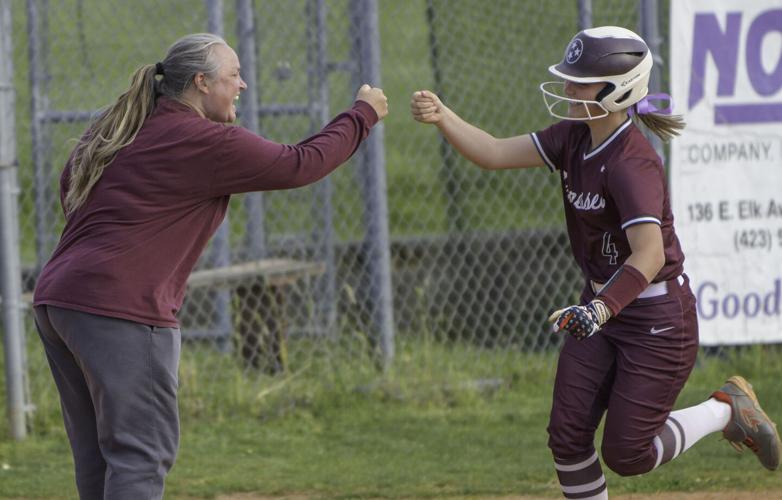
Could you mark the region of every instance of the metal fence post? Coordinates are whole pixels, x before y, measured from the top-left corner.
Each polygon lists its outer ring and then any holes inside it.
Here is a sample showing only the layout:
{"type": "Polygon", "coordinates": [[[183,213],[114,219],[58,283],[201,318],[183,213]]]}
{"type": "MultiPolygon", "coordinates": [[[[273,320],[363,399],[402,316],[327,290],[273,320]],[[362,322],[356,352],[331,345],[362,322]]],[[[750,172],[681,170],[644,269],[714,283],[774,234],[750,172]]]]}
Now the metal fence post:
{"type": "Polygon", "coordinates": [[[223,0],[205,0],[207,13],[207,28],[208,32],[221,36],[223,35],[224,20],[223,9],[223,0]]]}
{"type": "MultiPolygon", "coordinates": [[[[365,143],[365,160],[361,163],[359,173],[363,187],[364,221],[366,229],[365,244],[368,266],[367,270],[370,293],[370,304],[372,321],[379,343],[383,367],[388,367],[394,356],[394,339],[390,247],[385,161],[384,129],[382,121],[374,127],[365,143]]],[[[359,70],[361,82],[376,86],[381,86],[380,42],[379,35],[377,0],[364,0],[360,2],[354,2],[352,8],[361,8],[356,14],[359,56],[359,70]]]]}
{"type": "MultiPolygon", "coordinates": [[[[312,232],[316,257],[326,264],[325,274],[318,279],[316,302],[317,315],[327,335],[335,335],[337,316],[336,302],[337,298],[336,287],[336,261],[333,195],[334,191],[333,180],[328,176],[313,185],[312,219],[316,222],[312,232]]],[[[327,5],[325,0],[307,0],[306,7],[307,11],[308,67],[308,100],[310,115],[311,132],[315,133],[327,124],[330,118],[329,97],[327,38],[327,5]]]]}
{"type": "Polygon", "coordinates": [[[48,69],[49,43],[48,13],[49,7],[48,0],[27,0],[27,23],[29,51],[29,71],[31,91],[31,120],[30,127],[32,143],[33,169],[35,179],[34,189],[36,249],[36,265],[38,271],[43,266],[57,243],[57,233],[50,228],[56,226],[51,205],[56,198],[50,182],[52,171],[50,155],[51,147],[49,116],[49,83],[50,77],[48,69]]]}
{"type": "MultiPolygon", "coordinates": [[[[462,197],[459,192],[462,174],[456,163],[457,153],[442,135],[439,139],[439,149],[442,160],[440,175],[443,183],[446,200],[446,213],[449,233],[460,233],[467,225],[465,221],[462,197]]],[[[444,102],[448,102],[449,97],[444,88],[442,65],[440,58],[440,49],[437,30],[439,12],[435,7],[433,0],[426,0],[426,18],[428,30],[429,56],[434,82],[434,90],[444,102]]]]}
{"type": "Polygon", "coordinates": [[[0,257],[2,264],[0,275],[2,282],[2,296],[6,387],[11,435],[16,441],[26,437],[24,380],[25,376],[24,349],[24,335],[22,325],[21,274],[17,203],[18,188],[16,177],[15,94],[13,84],[13,64],[11,6],[11,0],[0,0],[0,239],[0,257]]]}
{"type": "MultiPolygon", "coordinates": [[[[661,80],[663,59],[660,53],[660,48],[662,41],[659,28],[659,13],[657,0],[641,0],[639,6],[639,17],[641,36],[647,43],[652,54],[654,63],[651,72],[649,84],[649,94],[659,92],[661,88],[661,80]]],[[[660,138],[650,131],[645,131],[645,134],[660,157],[665,163],[665,151],[664,146],[660,138]]]]}
{"type": "Polygon", "coordinates": [[[578,22],[579,30],[587,29],[592,27],[592,0],[578,0],[578,22]]]}
{"type": "MultiPolygon", "coordinates": [[[[232,329],[231,310],[231,300],[230,293],[225,290],[218,290],[214,292],[213,302],[214,306],[213,321],[213,327],[217,333],[216,340],[218,351],[227,352],[231,350],[230,338],[232,329]]],[[[211,247],[208,255],[209,265],[216,267],[222,267],[230,265],[231,258],[230,253],[230,223],[227,214],[213,237],[211,247]]],[[[207,18],[207,28],[209,32],[223,37],[224,26],[223,0],[206,0],[207,18]]]]}
{"type": "MultiPolygon", "coordinates": [[[[242,72],[242,77],[247,85],[247,89],[243,91],[239,101],[240,118],[242,126],[256,134],[260,133],[259,120],[259,92],[258,79],[256,31],[255,15],[252,0],[236,0],[236,30],[238,41],[238,55],[242,72]]],[[[253,260],[265,257],[267,253],[266,246],[266,231],[265,224],[264,195],[260,192],[246,194],[244,200],[247,217],[246,248],[247,258],[253,260]]]]}

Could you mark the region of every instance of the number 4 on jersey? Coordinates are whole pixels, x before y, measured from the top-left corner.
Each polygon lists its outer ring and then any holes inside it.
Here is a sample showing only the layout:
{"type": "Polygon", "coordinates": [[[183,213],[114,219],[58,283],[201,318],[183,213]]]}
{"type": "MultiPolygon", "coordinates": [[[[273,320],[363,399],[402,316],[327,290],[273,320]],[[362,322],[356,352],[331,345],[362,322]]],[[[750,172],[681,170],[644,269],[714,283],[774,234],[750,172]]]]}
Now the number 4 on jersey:
{"type": "Polygon", "coordinates": [[[617,263],[618,253],[616,246],[612,240],[612,236],[609,232],[605,232],[603,236],[602,255],[608,257],[610,265],[614,265],[617,263]]]}

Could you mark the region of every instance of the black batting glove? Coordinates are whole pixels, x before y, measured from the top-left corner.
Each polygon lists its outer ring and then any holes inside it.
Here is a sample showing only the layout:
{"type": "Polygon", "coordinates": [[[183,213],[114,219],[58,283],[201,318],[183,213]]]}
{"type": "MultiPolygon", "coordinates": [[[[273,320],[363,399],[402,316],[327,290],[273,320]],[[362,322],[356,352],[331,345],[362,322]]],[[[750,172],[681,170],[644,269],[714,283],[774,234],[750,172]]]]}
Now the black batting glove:
{"type": "Polygon", "coordinates": [[[564,331],[576,338],[578,340],[582,340],[591,336],[600,330],[602,326],[611,316],[611,312],[602,300],[596,299],[584,306],[578,305],[570,306],[566,308],[558,310],[551,314],[547,321],[552,322],[552,328],[553,332],[564,331]]]}

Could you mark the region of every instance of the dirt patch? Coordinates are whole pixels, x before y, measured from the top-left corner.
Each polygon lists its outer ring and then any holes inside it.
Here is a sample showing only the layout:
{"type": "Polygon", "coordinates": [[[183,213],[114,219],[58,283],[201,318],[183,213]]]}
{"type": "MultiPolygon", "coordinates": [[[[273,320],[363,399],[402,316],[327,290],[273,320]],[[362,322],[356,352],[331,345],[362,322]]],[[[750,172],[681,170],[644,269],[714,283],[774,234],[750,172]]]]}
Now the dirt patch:
{"type": "Polygon", "coordinates": [[[782,491],[767,491],[765,492],[713,492],[691,493],[675,493],[637,494],[621,495],[614,497],[617,500],[756,500],[760,499],[773,500],[782,498],[782,491]]]}
{"type": "Polygon", "coordinates": [[[692,493],[677,493],[638,494],[622,495],[614,497],[617,500],[758,500],[758,498],[762,498],[770,500],[782,498],[782,492],[714,492],[692,493]]]}
{"type": "MultiPolygon", "coordinates": [[[[719,492],[685,493],[670,492],[647,494],[627,494],[611,496],[611,500],[755,500],[762,499],[767,500],[782,499],[782,491],[769,491],[759,492],[719,492]]],[[[320,497],[317,495],[310,496],[301,494],[277,496],[271,496],[248,494],[221,495],[216,500],[307,500],[320,497]]],[[[445,497],[449,500],[551,500],[553,497],[522,496],[466,497],[445,497]]],[[[415,500],[411,498],[405,500],[415,500]]]]}

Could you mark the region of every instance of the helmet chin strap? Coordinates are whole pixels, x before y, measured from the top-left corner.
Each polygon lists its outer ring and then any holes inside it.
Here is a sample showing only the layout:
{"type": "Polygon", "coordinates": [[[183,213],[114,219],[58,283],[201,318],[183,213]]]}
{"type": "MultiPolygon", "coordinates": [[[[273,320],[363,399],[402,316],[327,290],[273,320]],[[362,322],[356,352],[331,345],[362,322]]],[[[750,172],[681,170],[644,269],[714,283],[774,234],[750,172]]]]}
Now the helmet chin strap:
{"type": "Polygon", "coordinates": [[[595,99],[596,101],[600,102],[607,96],[615,89],[615,87],[612,83],[608,82],[607,82],[605,86],[599,91],[595,99]]]}

